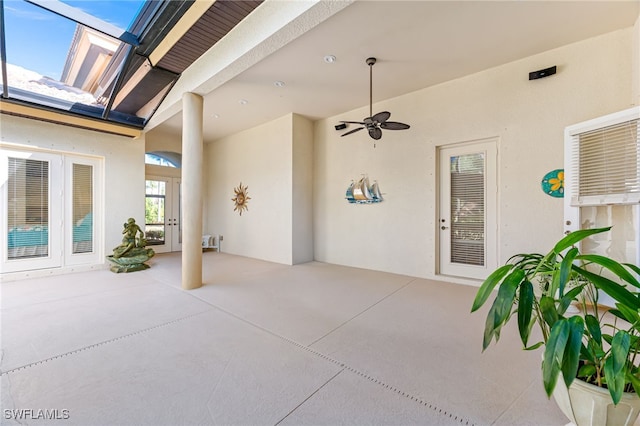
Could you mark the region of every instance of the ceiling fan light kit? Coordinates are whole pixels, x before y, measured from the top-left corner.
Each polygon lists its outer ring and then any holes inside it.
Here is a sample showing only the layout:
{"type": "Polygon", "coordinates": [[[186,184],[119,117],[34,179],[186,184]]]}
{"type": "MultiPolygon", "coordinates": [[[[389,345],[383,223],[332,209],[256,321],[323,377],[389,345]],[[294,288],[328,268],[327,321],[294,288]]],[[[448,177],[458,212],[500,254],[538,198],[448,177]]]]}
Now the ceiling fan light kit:
{"type": "MultiPolygon", "coordinates": [[[[370,69],[370,112],[369,117],[364,118],[362,122],[352,121],[339,121],[343,124],[359,124],[361,127],[356,128],[341,135],[342,136],[346,136],[366,128],[371,138],[378,141],[382,136],[382,129],[389,130],[402,130],[411,128],[408,124],[397,122],[387,121],[391,114],[387,111],[380,112],[374,115],[372,113],[372,69],[376,61],[375,57],[366,58],[366,63],[370,69]]],[[[339,129],[337,125],[335,129],[339,129]]]]}

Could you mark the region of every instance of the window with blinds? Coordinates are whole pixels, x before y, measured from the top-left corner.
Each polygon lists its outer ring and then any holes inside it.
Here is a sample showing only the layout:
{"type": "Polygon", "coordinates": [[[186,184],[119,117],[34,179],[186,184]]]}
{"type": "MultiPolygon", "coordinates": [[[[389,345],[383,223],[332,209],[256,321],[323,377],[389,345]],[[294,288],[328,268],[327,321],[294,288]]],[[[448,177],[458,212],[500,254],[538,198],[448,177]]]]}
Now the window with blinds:
{"type": "Polygon", "coordinates": [[[612,204],[635,204],[640,202],[640,131],[639,120],[635,118],[578,133],[571,135],[571,158],[570,165],[572,177],[571,190],[571,204],[575,206],[592,206],[612,204]]]}
{"type": "Polygon", "coordinates": [[[72,252],[75,254],[93,252],[93,210],[94,206],[93,197],[93,166],[85,164],[78,164],[74,163],[72,166],[72,205],[73,237],[72,252]]]}
{"type": "Polygon", "coordinates": [[[16,259],[40,257],[47,257],[49,253],[49,237],[48,233],[49,217],[49,162],[30,159],[8,157],[8,165],[7,222],[8,226],[7,251],[8,259],[16,259]]]}
{"type": "Polygon", "coordinates": [[[450,172],[451,184],[451,258],[452,263],[485,266],[485,161],[483,153],[475,153],[451,157],[451,168],[450,172]]]}

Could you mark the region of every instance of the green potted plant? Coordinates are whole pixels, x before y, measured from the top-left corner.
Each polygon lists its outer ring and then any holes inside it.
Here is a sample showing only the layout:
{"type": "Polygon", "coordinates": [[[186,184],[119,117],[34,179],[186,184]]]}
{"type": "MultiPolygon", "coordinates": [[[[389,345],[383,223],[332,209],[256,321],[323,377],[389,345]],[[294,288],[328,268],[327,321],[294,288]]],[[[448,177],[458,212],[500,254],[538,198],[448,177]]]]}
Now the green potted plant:
{"type": "Polygon", "coordinates": [[[609,231],[609,227],[576,231],[565,236],[545,255],[535,253],[515,255],[503,266],[491,273],[478,290],[471,311],[475,312],[497,291],[487,314],[483,343],[483,352],[493,340],[498,341],[502,329],[512,318],[516,319],[519,332],[525,350],[533,350],[544,346],[542,361],[543,384],[548,397],[554,396],[563,412],[578,426],[586,424],[633,424],[640,408],[640,355],[640,304],[638,276],[640,269],[637,265],[621,263],[602,255],[581,253],[575,244],[592,235],[609,231]],[[605,309],[597,303],[600,290],[615,300],[615,309],[605,309]],[[594,409],[594,401],[582,393],[583,388],[596,393],[604,406],[594,409]],[[578,404],[586,400],[589,412],[584,414],[578,404]],[[536,342],[529,343],[534,335],[536,342]]]}

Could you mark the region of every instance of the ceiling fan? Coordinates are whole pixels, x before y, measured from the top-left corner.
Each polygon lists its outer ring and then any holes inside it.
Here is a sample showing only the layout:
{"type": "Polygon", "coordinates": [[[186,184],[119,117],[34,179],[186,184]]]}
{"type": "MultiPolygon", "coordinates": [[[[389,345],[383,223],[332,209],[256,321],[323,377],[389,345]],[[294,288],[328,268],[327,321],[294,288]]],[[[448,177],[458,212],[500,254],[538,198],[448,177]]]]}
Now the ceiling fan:
{"type": "Polygon", "coordinates": [[[399,130],[410,129],[409,125],[399,122],[387,121],[391,114],[387,111],[380,112],[374,115],[372,113],[372,69],[376,61],[375,57],[366,58],[366,62],[370,69],[370,112],[369,117],[364,118],[362,122],[352,121],[340,121],[340,123],[358,124],[362,126],[344,133],[340,136],[345,136],[356,132],[366,128],[368,131],[371,138],[378,141],[382,136],[382,129],[389,130],[399,130]]]}

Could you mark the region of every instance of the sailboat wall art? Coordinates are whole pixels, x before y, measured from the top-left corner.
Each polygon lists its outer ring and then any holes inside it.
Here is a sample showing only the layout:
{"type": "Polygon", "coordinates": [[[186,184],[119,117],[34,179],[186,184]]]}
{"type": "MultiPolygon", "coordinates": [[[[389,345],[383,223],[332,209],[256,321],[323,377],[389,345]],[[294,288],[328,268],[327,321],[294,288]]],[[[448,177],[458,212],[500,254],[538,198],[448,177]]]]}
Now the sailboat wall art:
{"type": "Polygon", "coordinates": [[[370,184],[368,177],[369,176],[363,175],[363,177],[356,181],[352,180],[346,192],[346,198],[349,203],[362,204],[378,203],[384,200],[380,191],[378,183],[374,180],[373,184],[370,184]]]}

